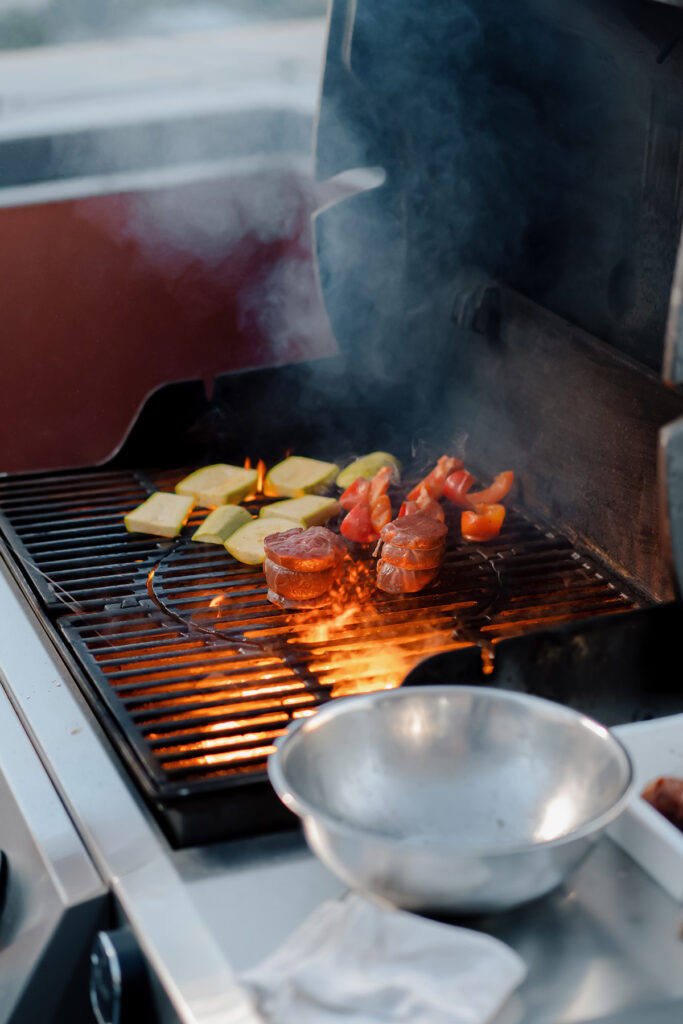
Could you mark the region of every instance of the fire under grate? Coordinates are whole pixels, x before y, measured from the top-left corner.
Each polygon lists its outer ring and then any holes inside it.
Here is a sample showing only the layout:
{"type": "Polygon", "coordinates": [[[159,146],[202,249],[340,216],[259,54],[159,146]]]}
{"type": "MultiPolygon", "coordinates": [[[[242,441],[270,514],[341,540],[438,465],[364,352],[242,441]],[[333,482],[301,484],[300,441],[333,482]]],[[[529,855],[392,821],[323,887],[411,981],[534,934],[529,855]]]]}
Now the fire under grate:
{"type": "MultiPolygon", "coordinates": [[[[184,472],[153,474],[104,470],[7,480],[0,482],[0,522],[6,539],[77,662],[77,676],[89,700],[172,840],[180,845],[281,827],[287,816],[268,785],[264,766],[275,741],[293,719],[309,715],[331,697],[396,685],[422,657],[478,643],[485,657],[493,657],[498,640],[561,623],[636,608],[640,600],[601,565],[575,550],[567,539],[510,509],[499,539],[476,547],[461,539],[456,508],[446,508],[449,529],[447,553],[437,584],[418,594],[392,597],[373,589],[373,560],[350,561],[335,605],[315,612],[284,612],[268,602],[262,570],[235,562],[221,547],[195,544],[188,538],[207,512],[195,509],[181,537],[171,541],[126,533],[122,517],[155,489],[170,490],[184,472]]],[[[255,513],[265,499],[257,498],[246,505],[255,513]]]]}

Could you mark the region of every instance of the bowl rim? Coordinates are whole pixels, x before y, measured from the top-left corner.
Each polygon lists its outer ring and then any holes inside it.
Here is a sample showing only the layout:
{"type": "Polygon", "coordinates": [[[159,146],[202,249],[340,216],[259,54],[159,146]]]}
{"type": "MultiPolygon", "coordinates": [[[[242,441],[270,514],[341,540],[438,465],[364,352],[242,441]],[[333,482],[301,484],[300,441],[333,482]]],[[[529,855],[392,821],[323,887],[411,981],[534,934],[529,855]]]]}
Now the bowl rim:
{"type": "Polygon", "coordinates": [[[633,762],[626,746],[611,730],[591,717],[557,702],[522,692],[469,684],[435,684],[431,685],[408,686],[337,698],[320,708],[315,714],[292,722],[285,733],[274,741],[275,750],[268,758],[267,769],[270,782],[281,801],[306,824],[307,820],[313,820],[324,825],[328,830],[355,841],[366,840],[386,847],[408,849],[425,853],[447,853],[473,857],[500,857],[552,849],[599,834],[621,814],[633,796],[634,778],[633,762]],[[350,825],[294,793],[282,765],[286,748],[296,741],[297,735],[315,722],[323,726],[326,720],[352,712],[359,706],[380,699],[397,699],[398,695],[418,694],[451,695],[455,692],[508,700],[513,703],[549,707],[562,717],[570,718],[594,732],[602,733],[624,761],[625,779],[621,793],[610,806],[571,831],[553,838],[532,843],[502,844],[461,847],[451,842],[436,839],[427,843],[413,843],[410,838],[399,838],[359,826],[350,825]]]}

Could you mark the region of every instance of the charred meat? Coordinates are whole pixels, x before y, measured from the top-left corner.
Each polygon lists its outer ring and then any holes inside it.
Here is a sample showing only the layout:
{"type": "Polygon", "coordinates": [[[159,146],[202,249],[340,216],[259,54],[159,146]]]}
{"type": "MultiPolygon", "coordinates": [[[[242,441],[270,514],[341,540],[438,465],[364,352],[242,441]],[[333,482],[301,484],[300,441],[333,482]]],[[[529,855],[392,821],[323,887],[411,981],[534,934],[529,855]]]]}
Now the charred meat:
{"type": "Polygon", "coordinates": [[[306,530],[296,528],[266,537],[264,541],[266,556],[264,567],[268,588],[268,599],[279,606],[287,608],[307,607],[327,594],[338,577],[345,550],[344,541],[324,527],[312,527],[306,530]]]}

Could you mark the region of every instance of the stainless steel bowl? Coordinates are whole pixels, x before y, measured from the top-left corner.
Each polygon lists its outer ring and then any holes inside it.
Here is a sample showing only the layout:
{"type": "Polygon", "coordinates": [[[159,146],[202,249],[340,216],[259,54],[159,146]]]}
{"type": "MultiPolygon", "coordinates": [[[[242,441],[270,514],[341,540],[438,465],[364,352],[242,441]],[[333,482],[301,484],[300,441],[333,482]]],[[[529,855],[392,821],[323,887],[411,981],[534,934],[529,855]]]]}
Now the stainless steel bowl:
{"type": "Polygon", "coordinates": [[[332,701],[314,716],[297,721],[279,741],[269,761],[269,778],[282,801],[301,818],[309,846],[334,873],[357,891],[407,909],[467,913],[506,909],[545,894],[557,886],[586,854],[603,829],[623,810],[630,793],[633,770],[626,750],[608,730],[587,717],[555,703],[522,694],[470,686],[433,686],[399,689],[332,701]]]}

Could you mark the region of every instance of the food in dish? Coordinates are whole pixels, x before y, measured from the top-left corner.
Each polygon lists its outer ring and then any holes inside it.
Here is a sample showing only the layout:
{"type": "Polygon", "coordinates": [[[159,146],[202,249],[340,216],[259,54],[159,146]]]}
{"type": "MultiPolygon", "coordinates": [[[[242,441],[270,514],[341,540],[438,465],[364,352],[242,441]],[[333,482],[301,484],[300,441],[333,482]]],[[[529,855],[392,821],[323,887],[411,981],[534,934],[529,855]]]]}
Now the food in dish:
{"type": "Polygon", "coordinates": [[[170,538],[178,535],[188,516],[194,503],[191,497],[183,496],[176,494],[160,492],[154,492],[149,498],[129,513],[124,516],[124,522],[127,531],[133,533],[143,533],[170,538]]]}
{"type": "Polygon", "coordinates": [[[214,464],[194,471],[178,483],[175,488],[177,494],[191,496],[198,505],[211,508],[230,503],[235,505],[256,488],[258,475],[256,470],[224,464],[214,464]]]}

